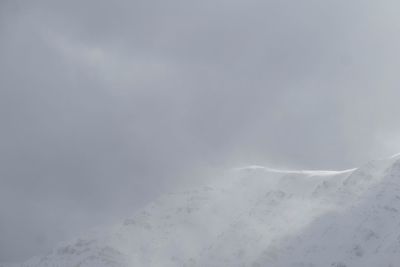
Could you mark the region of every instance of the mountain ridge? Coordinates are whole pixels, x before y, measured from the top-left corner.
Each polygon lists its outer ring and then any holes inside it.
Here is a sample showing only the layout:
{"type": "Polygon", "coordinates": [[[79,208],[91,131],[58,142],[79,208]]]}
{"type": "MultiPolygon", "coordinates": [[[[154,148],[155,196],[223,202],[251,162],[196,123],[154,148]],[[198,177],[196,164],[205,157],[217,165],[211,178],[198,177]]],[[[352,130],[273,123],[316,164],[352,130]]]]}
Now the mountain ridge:
{"type": "Polygon", "coordinates": [[[394,267],[400,258],[400,226],[400,153],[387,159],[371,161],[358,168],[341,171],[297,171],[279,170],[258,166],[250,166],[234,169],[208,185],[161,196],[128,219],[103,233],[92,233],[57,247],[43,257],[36,257],[16,266],[26,267],[41,266],[73,267],[78,266],[84,267],[173,266],[210,266],[237,266],[312,267],[323,266],[344,267],[379,266],[394,267]]]}

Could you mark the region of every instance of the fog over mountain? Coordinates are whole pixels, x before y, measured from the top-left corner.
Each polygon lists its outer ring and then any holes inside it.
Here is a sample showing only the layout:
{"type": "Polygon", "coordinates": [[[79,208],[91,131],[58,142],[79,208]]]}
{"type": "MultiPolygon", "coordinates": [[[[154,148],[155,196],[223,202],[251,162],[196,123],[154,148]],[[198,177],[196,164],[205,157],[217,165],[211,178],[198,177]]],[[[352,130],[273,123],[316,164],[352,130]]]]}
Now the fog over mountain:
{"type": "MultiPolygon", "coordinates": [[[[161,196],[188,186],[197,188],[212,182],[228,169],[251,165],[270,166],[280,169],[322,169],[335,170],[356,168],[373,159],[387,157],[400,151],[399,99],[400,39],[399,3],[391,0],[374,1],[258,0],[243,1],[207,0],[202,1],[120,0],[113,1],[95,0],[1,0],[0,9],[0,262],[22,262],[36,255],[44,255],[62,241],[74,239],[94,227],[102,226],[107,229],[161,196]]],[[[334,216],[340,225],[342,219],[334,216]]]]}
{"type": "Polygon", "coordinates": [[[180,266],[192,267],[199,266],[249,266],[310,267],[321,266],[344,267],[352,266],[363,267],[383,266],[388,267],[396,266],[400,260],[400,155],[388,159],[371,161],[359,168],[342,171],[285,171],[256,166],[245,167],[226,172],[224,176],[215,178],[210,184],[161,196],[131,217],[113,227],[99,229],[60,245],[44,255],[33,258],[23,263],[4,267],[36,267],[55,266],[60,267],[79,266],[83,267],[180,266]]]}

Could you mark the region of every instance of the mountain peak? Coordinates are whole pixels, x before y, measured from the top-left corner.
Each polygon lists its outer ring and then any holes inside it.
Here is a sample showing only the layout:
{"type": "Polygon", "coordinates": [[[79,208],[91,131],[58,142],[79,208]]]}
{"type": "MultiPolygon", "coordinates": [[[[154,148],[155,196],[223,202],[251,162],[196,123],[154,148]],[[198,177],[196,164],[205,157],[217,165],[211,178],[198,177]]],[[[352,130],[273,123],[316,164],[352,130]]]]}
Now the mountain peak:
{"type": "Polygon", "coordinates": [[[372,161],[359,168],[341,171],[291,170],[278,170],[260,166],[248,166],[235,169],[209,185],[162,196],[122,223],[107,231],[76,240],[56,248],[45,256],[32,259],[20,266],[57,266],[61,267],[78,266],[86,267],[173,266],[272,266],[279,267],[302,266],[364,266],[393,266],[400,261],[400,244],[393,233],[399,232],[400,208],[400,183],[398,178],[400,174],[400,154],[385,160],[372,161]]]}

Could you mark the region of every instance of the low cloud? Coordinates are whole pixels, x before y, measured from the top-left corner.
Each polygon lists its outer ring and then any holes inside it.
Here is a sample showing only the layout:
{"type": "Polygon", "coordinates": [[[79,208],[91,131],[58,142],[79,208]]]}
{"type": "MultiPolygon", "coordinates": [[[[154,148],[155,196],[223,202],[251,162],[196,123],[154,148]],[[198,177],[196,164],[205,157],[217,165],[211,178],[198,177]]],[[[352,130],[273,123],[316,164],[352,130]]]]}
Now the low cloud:
{"type": "Polygon", "coordinates": [[[343,169],[357,166],[370,159],[384,157],[398,152],[399,114],[398,70],[400,66],[398,4],[393,1],[295,1],[185,1],[87,1],[3,1],[0,5],[0,215],[0,261],[22,260],[47,250],[57,242],[95,225],[112,222],[127,215],[159,194],[171,190],[180,183],[202,183],[202,174],[213,170],[253,164],[315,169],[343,169]]]}

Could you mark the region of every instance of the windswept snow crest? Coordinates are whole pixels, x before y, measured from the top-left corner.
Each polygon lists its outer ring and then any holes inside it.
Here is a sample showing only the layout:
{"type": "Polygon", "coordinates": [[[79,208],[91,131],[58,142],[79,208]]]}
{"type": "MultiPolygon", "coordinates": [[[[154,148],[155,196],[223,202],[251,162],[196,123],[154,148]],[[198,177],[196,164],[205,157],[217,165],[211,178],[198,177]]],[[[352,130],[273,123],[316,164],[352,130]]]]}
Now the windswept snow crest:
{"type": "Polygon", "coordinates": [[[196,267],[246,266],[253,267],[317,267],[321,266],[342,267],[394,267],[400,264],[400,155],[388,159],[372,161],[359,168],[343,171],[285,171],[256,166],[234,169],[207,186],[162,196],[122,223],[105,232],[93,233],[62,245],[42,257],[36,257],[20,265],[22,267],[104,267],[108,266],[119,267],[161,267],[177,266],[196,267]]]}

